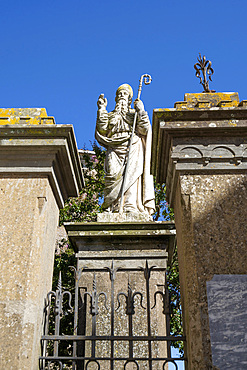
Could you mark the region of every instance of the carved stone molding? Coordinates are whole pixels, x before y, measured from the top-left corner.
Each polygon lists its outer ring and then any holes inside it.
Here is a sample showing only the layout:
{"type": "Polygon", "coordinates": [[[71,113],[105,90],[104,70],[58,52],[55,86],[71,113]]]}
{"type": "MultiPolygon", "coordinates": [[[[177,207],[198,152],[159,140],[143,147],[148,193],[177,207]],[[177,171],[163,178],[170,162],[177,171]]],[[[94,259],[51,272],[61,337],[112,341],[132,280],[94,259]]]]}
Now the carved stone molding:
{"type": "Polygon", "coordinates": [[[84,181],[73,128],[73,125],[22,125],[16,124],[12,125],[0,125],[0,177],[19,176],[48,177],[59,208],[63,208],[65,200],[71,196],[78,196],[79,192],[83,188],[84,181]]]}
{"type": "MultiPolygon", "coordinates": [[[[177,179],[179,174],[231,173],[247,172],[247,110],[245,106],[217,107],[198,109],[196,104],[188,109],[154,109],[153,120],[152,166],[152,172],[156,177],[157,182],[166,183],[166,188],[168,200],[172,205],[174,189],[176,189],[177,179]]],[[[203,101],[207,98],[202,96],[203,101]]]]}
{"type": "Polygon", "coordinates": [[[195,144],[186,142],[182,143],[181,140],[173,139],[173,146],[169,156],[167,173],[166,177],[167,193],[169,203],[173,203],[174,190],[176,189],[178,174],[186,174],[221,173],[219,172],[230,173],[243,172],[247,171],[247,144],[243,138],[242,143],[238,145],[233,143],[227,145],[222,139],[222,144],[207,144],[208,139],[201,138],[201,144],[195,144]]]}

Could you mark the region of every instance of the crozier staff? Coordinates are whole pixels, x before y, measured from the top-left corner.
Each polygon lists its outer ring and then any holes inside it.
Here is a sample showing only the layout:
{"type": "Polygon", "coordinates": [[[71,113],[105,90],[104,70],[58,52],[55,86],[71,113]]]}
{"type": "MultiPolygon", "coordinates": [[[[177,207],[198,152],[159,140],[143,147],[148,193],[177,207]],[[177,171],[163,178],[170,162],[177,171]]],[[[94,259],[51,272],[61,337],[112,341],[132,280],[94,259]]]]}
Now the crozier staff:
{"type": "Polygon", "coordinates": [[[145,212],[149,214],[153,213],[155,208],[154,197],[153,178],[150,174],[151,138],[151,127],[148,115],[145,111],[143,103],[140,99],[136,99],[134,103],[135,110],[131,109],[131,105],[133,94],[131,86],[127,84],[123,84],[117,89],[116,96],[116,105],[114,110],[108,113],[106,109],[107,100],[102,93],[97,101],[98,107],[96,126],[96,138],[99,143],[107,149],[105,163],[105,187],[103,208],[113,212],[119,212],[120,208],[121,192],[123,185],[124,176],[127,160],[128,162],[128,171],[124,188],[123,201],[123,211],[134,213],[145,212]],[[136,118],[136,124],[133,132],[131,148],[130,141],[134,120],[136,118]]]}

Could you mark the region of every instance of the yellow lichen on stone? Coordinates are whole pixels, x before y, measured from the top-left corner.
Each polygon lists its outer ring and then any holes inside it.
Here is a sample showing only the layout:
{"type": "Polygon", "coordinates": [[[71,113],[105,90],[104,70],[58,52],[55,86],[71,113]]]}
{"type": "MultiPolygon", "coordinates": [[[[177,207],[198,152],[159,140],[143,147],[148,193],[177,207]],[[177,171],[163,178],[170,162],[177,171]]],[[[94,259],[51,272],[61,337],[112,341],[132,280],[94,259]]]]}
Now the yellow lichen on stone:
{"type": "Polygon", "coordinates": [[[240,107],[247,107],[247,100],[242,100],[239,104],[240,107]]]}
{"type": "Polygon", "coordinates": [[[233,105],[232,106],[232,101],[230,100],[223,100],[219,102],[218,105],[220,107],[232,107],[233,105]]]}
{"type": "Polygon", "coordinates": [[[0,125],[24,124],[29,125],[53,124],[55,124],[55,121],[53,117],[49,117],[48,118],[47,113],[45,108],[1,108],[0,111],[0,125]]]}
{"type": "Polygon", "coordinates": [[[228,92],[224,93],[219,92],[221,93],[186,93],[184,97],[184,99],[188,104],[190,106],[196,106],[198,102],[209,102],[212,108],[213,107],[218,106],[220,102],[224,102],[228,101],[231,107],[237,107],[239,104],[239,97],[237,92],[228,92]]]}
{"type": "Polygon", "coordinates": [[[233,127],[237,126],[236,120],[229,120],[228,123],[230,126],[235,126],[233,127]]]}
{"type": "Polygon", "coordinates": [[[196,107],[201,108],[210,108],[211,106],[211,102],[209,101],[199,101],[196,103],[196,107]]]}
{"type": "Polygon", "coordinates": [[[185,101],[179,101],[174,104],[174,108],[179,109],[183,109],[187,108],[187,102],[185,101]]]}

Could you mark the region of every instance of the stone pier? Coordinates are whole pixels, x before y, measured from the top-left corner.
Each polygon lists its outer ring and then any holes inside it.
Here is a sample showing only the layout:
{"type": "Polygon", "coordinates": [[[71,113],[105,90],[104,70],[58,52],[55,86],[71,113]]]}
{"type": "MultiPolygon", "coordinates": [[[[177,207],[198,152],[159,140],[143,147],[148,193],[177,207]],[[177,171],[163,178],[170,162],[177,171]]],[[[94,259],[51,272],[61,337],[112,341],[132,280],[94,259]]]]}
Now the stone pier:
{"type": "Polygon", "coordinates": [[[72,125],[56,125],[53,117],[48,117],[44,109],[29,109],[0,109],[0,242],[1,246],[0,255],[0,369],[38,370],[38,358],[40,354],[40,339],[42,332],[42,318],[44,302],[47,292],[51,289],[56,232],[58,224],[59,210],[64,204],[64,200],[71,196],[77,196],[83,184],[83,179],[72,125]]]}
{"type": "MultiPolygon", "coordinates": [[[[100,298],[98,308],[93,308],[98,311],[93,329],[90,297],[87,295],[87,303],[81,303],[79,313],[78,335],[90,336],[94,330],[98,336],[125,336],[126,340],[102,341],[96,340],[96,349],[93,357],[114,358],[114,368],[109,360],[99,360],[101,370],[107,370],[113,368],[135,370],[139,364],[138,369],[143,370],[150,368],[147,360],[142,361],[137,358],[161,358],[168,357],[167,342],[155,341],[156,336],[167,335],[167,318],[160,292],[165,293],[165,273],[169,250],[171,254],[174,248],[175,236],[175,226],[173,222],[158,222],[130,221],[132,215],[125,215],[125,222],[64,223],[69,237],[77,253],[78,269],[82,269],[80,281],[81,302],[86,302],[84,296],[85,292],[92,294],[93,287],[97,290],[97,294],[107,293],[105,297],[100,298]],[[149,335],[154,337],[154,341],[149,345],[147,341],[133,340],[133,351],[128,338],[131,334],[135,337],[149,335]],[[126,298],[129,291],[131,287],[132,293],[137,296],[134,300],[133,311],[126,314],[127,304],[126,298]],[[144,271],[147,262],[150,269],[149,294],[144,276],[144,271]],[[154,296],[158,290],[159,296],[155,305],[154,296]],[[117,360],[117,358],[126,358],[130,363],[125,367],[126,360],[117,360]],[[148,310],[148,298],[151,302],[148,310]],[[150,323],[147,322],[150,313],[150,323]]],[[[87,340],[85,345],[78,346],[78,355],[90,358],[93,344],[87,340]]],[[[164,360],[158,361],[152,360],[152,368],[156,370],[167,369],[167,365],[163,367],[164,360]]],[[[119,214],[112,214],[111,218],[119,219],[119,214]]],[[[84,369],[83,365],[78,365],[78,369],[84,369]]]]}
{"type": "Polygon", "coordinates": [[[174,210],[176,227],[184,328],[187,341],[186,353],[188,358],[187,368],[191,370],[225,369],[244,369],[247,363],[245,330],[247,322],[246,316],[247,274],[247,236],[246,229],[247,207],[247,101],[239,102],[238,93],[203,93],[199,94],[185,94],[185,100],[175,103],[175,109],[155,109],[153,116],[153,137],[152,170],[158,182],[166,182],[167,198],[174,210]]]}

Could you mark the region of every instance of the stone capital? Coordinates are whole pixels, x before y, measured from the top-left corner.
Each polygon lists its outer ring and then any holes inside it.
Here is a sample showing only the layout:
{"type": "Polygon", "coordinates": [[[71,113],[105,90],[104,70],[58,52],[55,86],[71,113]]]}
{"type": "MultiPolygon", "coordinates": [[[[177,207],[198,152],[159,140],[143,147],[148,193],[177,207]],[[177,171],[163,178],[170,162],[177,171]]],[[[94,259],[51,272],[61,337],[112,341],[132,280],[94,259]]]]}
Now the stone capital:
{"type": "Polygon", "coordinates": [[[247,171],[247,144],[246,140],[247,130],[247,109],[244,102],[238,103],[238,93],[216,93],[214,94],[185,94],[185,102],[179,102],[175,103],[175,108],[169,109],[155,109],[153,115],[152,171],[158,182],[165,182],[167,187],[167,195],[169,203],[173,205],[174,194],[177,184],[178,174],[237,173],[242,173],[247,171]]]}
{"type": "MultiPolygon", "coordinates": [[[[48,177],[51,186],[59,208],[62,208],[66,199],[71,196],[78,196],[79,192],[83,186],[83,176],[74,133],[73,125],[45,124],[41,122],[41,124],[22,124],[16,123],[13,125],[0,125],[0,177],[18,176],[21,175],[25,177],[48,177]]],[[[52,123],[50,118],[49,123],[52,123]]]]}

